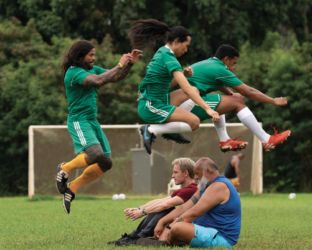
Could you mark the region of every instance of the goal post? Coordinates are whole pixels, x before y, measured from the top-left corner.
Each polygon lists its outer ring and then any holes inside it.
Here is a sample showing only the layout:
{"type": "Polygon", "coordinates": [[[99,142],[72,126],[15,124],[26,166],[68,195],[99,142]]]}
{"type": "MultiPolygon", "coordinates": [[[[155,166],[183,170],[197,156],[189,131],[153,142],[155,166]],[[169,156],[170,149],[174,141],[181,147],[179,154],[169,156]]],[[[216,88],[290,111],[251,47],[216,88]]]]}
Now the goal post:
{"type": "MultiPolygon", "coordinates": [[[[218,139],[213,124],[207,123],[200,125],[199,129],[191,133],[185,134],[193,141],[189,144],[178,144],[163,139],[159,136],[154,144],[151,156],[147,155],[143,147],[142,139],[138,132],[139,124],[133,125],[101,125],[110,142],[112,151],[113,168],[104,175],[105,176],[78,191],[81,193],[90,194],[105,194],[118,193],[145,194],[166,193],[167,185],[171,177],[171,163],[173,159],[180,157],[189,157],[194,160],[207,156],[213,159],[220,168],[222,174],[231,156],[237,152],[221,152],[218,145],[218,139]]],[[[28,130],[29,138],[28,195],[32,197],[37,194],[44,195],[53,195],[57,194],[54,181],[58,163],[71,160],[74,156],[72,141],[65,125],[31,125],[28,130]]],[[[240,192],[251,192],[258,195],[263,192],[262,167],[262,146],[258,139],[241,123],[227,123],[227,128],[231,137],[240,137],[248,142],[248,147],[244,150],[245,158],[240,164],[241,185],[240,192]]],[[[79,175],[81,171],[77,171],[70,176],[73,178],[79,175]]]]}

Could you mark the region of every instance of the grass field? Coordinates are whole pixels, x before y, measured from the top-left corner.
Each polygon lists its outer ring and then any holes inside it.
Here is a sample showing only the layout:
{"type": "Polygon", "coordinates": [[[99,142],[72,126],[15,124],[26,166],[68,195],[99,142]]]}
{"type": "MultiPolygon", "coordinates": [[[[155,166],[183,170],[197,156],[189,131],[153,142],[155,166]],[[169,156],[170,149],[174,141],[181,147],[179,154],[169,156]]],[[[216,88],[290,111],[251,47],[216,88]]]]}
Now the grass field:
{"type": "MultiPolygon", "coordinates": [[[[102,197],[96,198],[86,197],[75,200],[72,206],[72,214],[68,215],[64,213],[60,197],[43,197],[30,201],[25,197],[18,197],[14,198],[0,198],[0,249],[103,249],[125,249],[120,247],[115,247],[106,244],[108,241],[118,239],[122,233],[132,231],[138,223],[126,220],[121,211],[126,207],[135,207],[155,197],[130,197],[122,201],[112,201],[110,197],[102,197]]],[[[233,249],[312,249],[312,194],[297,194],[297,199],[289,200],[286,194],[266,194],[260,196],[242,195],[242,201],[243,215],[241,235],[239,242],[233,249]]],[[[170,248],[152,248],[133,246],[126,249],[172,249],[170,248]]]]}

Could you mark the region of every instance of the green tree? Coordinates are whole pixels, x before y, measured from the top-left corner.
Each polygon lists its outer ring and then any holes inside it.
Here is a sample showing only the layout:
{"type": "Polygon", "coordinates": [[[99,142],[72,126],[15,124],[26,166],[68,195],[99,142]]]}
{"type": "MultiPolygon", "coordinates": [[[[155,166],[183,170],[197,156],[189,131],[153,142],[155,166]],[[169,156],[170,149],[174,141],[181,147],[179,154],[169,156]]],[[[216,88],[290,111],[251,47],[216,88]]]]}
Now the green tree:
{"type": "MultiPolygon", "coordinates": [[[[25,27],[19,23],[5,22],[0,23],[0,35],[3,39],[0,43],[0,109],[2,116],[0,122],[0,149],[2,153],[0,157],[1,164],[0,187],[0,194],[19,193],[25,193],[27,186],[27,168],[28,126],[34,124],[65,124],[67,111],[61,69],[61,64],[64,53],[74,41],[70,39],[53,37],[50,45],[44,42],[35,27],[35,23],[31,20],[25,27]]],[[[119,83],[109,84],[101,89],[99,97],[100,111],[100,121],[106,123],[128,123],[137,121],[136,109],[137,85],[141,79],[140,75],[144,66],[142,62],[135,65],[126,79],[119,83]]],[[[120,55],[112,53],[112,44],[108,35],[102,44],[96,44],[99,65],[109,69],[117,64],[120,55]]]]}
{"type": "Polygon", "coordinates": [[[312,174],[312,155],[310,151],[312,144],[312,121],[310,117],[312,109],[310,102],[312,97],[311,48],[312,44],[309,41],[299,45],[294,35],[290,34],[286,36],[282,36],[277,33],[269,33],[260,47],[256,48],[252,46],[248,43],[243,46],[240,61],[239,74],[246,83],[252,83],[255,87],[272,96],[288,96],[289,100],[289,105],[285,107],[280,107],[264,104],[256,104],[250,102],[257,116],[260,117],[265,128],[269,129],[274,126],[280,129],[292,129],[292,135],[287,142],[272,152],[264,154],[264,173],[265,187],[270,190],[277,191],[282,191],[299,190],[306,191],[311,190],[312,186],[311,176],[312,174]]]}

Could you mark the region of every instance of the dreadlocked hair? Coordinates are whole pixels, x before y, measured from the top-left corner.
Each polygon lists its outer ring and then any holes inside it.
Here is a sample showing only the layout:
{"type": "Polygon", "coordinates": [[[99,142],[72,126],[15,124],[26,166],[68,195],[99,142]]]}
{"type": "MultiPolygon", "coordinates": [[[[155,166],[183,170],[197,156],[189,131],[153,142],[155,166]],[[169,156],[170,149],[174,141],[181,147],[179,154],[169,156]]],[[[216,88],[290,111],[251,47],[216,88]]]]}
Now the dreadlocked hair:
{"type": "Polygon", "coordinates": [[[87,55],[94,47],[94,45],[90,42],[85,40],[81,40],[79,41],[78,41],[73,44],[65,55],[64,58],[62,65],[63,75],[64,76],[67,70],[70,66],[82,66],[83,64],[83,60],[86,54],[87,55]]]}
{"type": "Polygon", "coordinates": [[[133,49],[142,49],[147,48],[154,49],[158,42],[160,42],[164,43],[167,39],[167,35],[170,30],[169,26],[165,23],[157,20],[155,19],[143,19],[135,21],[131,27],[128,32],[128,36],[130,40],[131,45],[133,49]]]}

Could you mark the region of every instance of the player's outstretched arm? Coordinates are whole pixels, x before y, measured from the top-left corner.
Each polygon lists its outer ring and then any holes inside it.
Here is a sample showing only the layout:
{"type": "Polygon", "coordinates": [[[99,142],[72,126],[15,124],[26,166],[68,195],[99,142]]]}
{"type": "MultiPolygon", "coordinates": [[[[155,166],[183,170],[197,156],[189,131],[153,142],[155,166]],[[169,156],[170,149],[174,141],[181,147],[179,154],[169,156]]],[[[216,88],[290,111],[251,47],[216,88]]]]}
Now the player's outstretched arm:
{"type": "Polygon", "coordinates": [[[113,68],[99,75],[92,74],[87,76],[85,80],[84,81],[84,86],[101,86],[109,82],[116,82],[121,80],[125,78],[133,64],[137,62],[142,55],[142,51],[134,49],[131,53],[123,54],[119,61],[119,63],[113,68]]]}
{"type": "Polygon", "coordinates": [[[288,102],[286,97],[281,97],[273,98],[252,87],[251,87],[246,84],[241,84],[241,85],[234,87],[233,88],[237,91],[244,96],[249,98],[253,100],[265,103],[269,103],[278,106],[282,106],[287,105],[288,102]]]}

